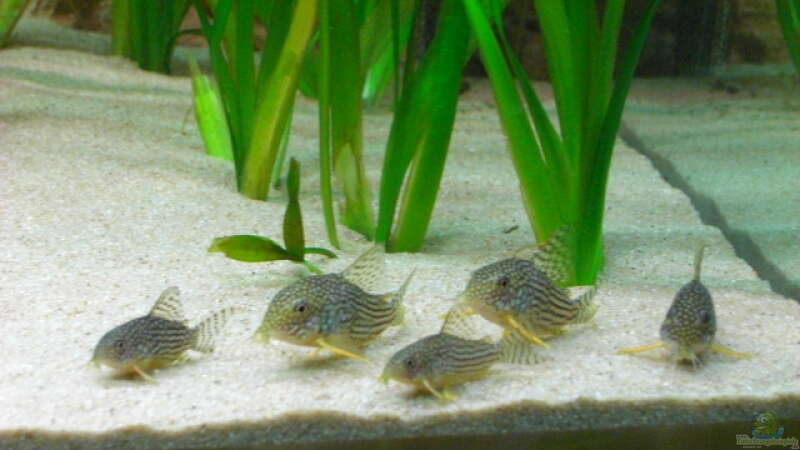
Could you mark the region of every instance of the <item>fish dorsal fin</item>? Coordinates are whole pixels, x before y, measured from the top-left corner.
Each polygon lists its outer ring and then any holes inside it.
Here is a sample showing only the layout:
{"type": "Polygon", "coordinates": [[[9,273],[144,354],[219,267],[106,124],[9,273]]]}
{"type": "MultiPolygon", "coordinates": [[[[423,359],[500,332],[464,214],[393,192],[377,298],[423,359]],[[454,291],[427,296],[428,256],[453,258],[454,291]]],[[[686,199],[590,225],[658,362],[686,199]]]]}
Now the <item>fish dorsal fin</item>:
{"type": "Polygon", "coordinates": [[[152,308],[149,314],[150,316],[157,317],[169,320],[178,321],[184,323],[186,322],[183,312],[182,305],[180,299],[180,293],[179,288],[175,286],[172,286],[164,290],[152,308]]]}
{"type": "Polygon", "coordinates": [[[357,258],[351,265],[342,272],[342,276],[350,282],[358,286],[362,289],[368,292],[377,292],[381,290],[383,279],[385,254],[380,245],[374,245],[357,258]]]}
{"type": "Polygon", "coordinates": [[[470,319],[470,315],[468,312],[468,308],[462,305],[456,304],[446,314],[440,333],[451,335],[465,339],[474,340],[478,338],[478,333],[470,319]]]}
{"type": "Polygon", "coordinates": [[[569,239],[573,237],[574,226],[567,224],[560,227],[544,242],[521,248],[514,253],[514,257],[528,260],[534,263],[535,267],[545,273],[551,281],[559,284],[563,286],[569,281],[569,264],[572,259],[570,250],[569,239]]]}
{"type": "Polygon", "coordinates": [[[704,251],[707,246],[706,244],[701,244],[697,249],[695,253],[694,262],[694,275],[693,280],[700,281],[701,272],[702,264],[704,253],[704,251]]]}

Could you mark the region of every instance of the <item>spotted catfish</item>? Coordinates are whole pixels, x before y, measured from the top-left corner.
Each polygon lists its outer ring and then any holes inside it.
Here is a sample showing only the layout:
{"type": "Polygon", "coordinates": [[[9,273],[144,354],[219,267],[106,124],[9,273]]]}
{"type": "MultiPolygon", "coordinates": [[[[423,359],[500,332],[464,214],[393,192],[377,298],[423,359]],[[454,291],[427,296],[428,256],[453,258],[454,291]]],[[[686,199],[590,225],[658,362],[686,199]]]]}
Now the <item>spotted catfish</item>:
{"type": "Polygon", "coordinates": [[[572,299],[568,290],[562,286],[567,278],[567,271],[570,258],[566,241],[573,227],[563,226],[541,245],[520,250],[512,257],[482,267],[473,273],[464,292],[460,295],[458,304],[469,313],[478,313],[486,319],[503,327],[509,331],[516,330],[533,343],[547,347],[541,336],[553,336],[563,333],[563,326],[588,322],[598,309],[593,301],[597,286],[592,286],[580,296],[572,299]]]}
{"type": "Polygon", "coordinates": [[[453,308],[447,315],[439,333],[425,337],[403,348],[390,358],[380,378],[385,383],[392,380],[426,390],[442,401],[454,400],[456,396],[448,389],[452,386],[485,377],[495,363],[523,364],[534,364],[540,362],[543,358],[536,354],[526,339],[516,332],[506,333],[500,343],[495,343],[487,338],[475,339],[476,332],[468,326],[466,311],[460,308],[453,308]]]}
{"type": "Polygon", "coordinates": [[[714,338],[717,327],[715,311],[713,301],[710,293],[700,280],[702,260],[705,246],[700,246],[695,254],[694,265],[694,277],[679,290],[674,299],[660,328],[661,340],[653,344],[620,350],[619,353],[624,354],[636,353],[664,347],[669,349],[672,360],[679,362],[690,362],[694,368],[700,363],[702,354],[708,350],[737,358],[750,358],[751,355],[734,351],[714,342],[714,338]]]}
{"type": "Polygon", "coordinates": [[[384,262],[384,253],[380,247],[374,246],[363,254],[342,273],[316,275],[305,278],[280,290],[272,300],[254,337],[256,341],[265,342],[272,338],[299,345],[316,347],[315,354],[323,348],[341,356],[367,361],[362,354],[362,348],[379,336],[387,327],[401,325],[404,317],[403,297],[413,273],[409,275],[405,282],[397,292],[381,295],[372,294],[368,292],[377,288],[382,277],[384,262]]]}
{"type": "Polygon", "coordinates": [[[149,381],[155,381],[146,371],[185,361],[189,350],[210,354],[214,349],[214,339],[235,309],[227,308],[211,315],[195,327],[190,327],[184,317],[178,288],[173,286],[164,290],[148,314],[119,325],[105,334],[96,346],[91,363],[98,367],[103,365],[111,367],[120,375],[136,374],[149,381]]]}

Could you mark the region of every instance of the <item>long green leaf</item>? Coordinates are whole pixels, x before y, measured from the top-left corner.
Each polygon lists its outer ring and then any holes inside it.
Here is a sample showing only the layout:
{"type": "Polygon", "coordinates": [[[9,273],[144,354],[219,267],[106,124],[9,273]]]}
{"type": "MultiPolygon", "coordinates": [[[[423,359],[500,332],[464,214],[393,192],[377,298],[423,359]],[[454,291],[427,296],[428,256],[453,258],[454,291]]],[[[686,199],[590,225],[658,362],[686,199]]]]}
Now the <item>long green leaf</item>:
{"type": "Polygon", "coordinates": [[[206,77],[200,71],[195,58],[190,58],[189,63],[192,80],[193,99],[196,121],[207,152],[209,155],[233,162],[233,152],[229,129],[225,116],[224,108],[217,92],[206,77]]]}
{"type": "Polygon", "coordinates": [[[291,157],[287,179],[288,202],[283,222],[283,238],[287,251],[294,261],[302,261],[304,258],[305,245],[303,224],[299,200],[300,178],[300,171],[299,162],[291,157]]]}
{"type": "Polygon", "coordinates": [[[502,5],[500,1],[492,1],[494,25],[505,54],[523,94],[534,125],[550,176],[550,182],[552,186],[560,186],[562,190],[562,201],[571,201],[574,197],[572,190],[571,181],[574,176],[561,140],[557,133],[540,100],[534,90],[521,63],[516,56],[503,31],[502,5]]]}
{"type": "Polygon", "coordinates": [[[598,138],[596,154],[591,175],[588,183],[585,210],[582,222],[584,231],[578,235],[578,245],[581,251],[578,255],[577,270],[579,284],[589,284],[594,283],[597,272],[602,265],[602,228],[607,182],[613,149],[627,96],[636,66],[654,15],[662,0],[650,0],[648,8],[643,17],[637,25],[631,40],[622,60],[604,121],[598,138]]]}
{"type": "Polygon", "coordinates": [[[293,13],[290,28],[276,65],[265,85],[259,88],[253,134],[248,144],[243,167],[241,191],[246,197],[265,200],[269,192],[271,171],[277,155],[283,130],[291,107],[290,97],[295,95],[298,75],[304,51],[313,31],[313,26],[316,20],[317,0],[299,0],[293,13]]]}
{"type": "Polygon", "coordinates": [[[508,138],[512,159],[519,181],[524,204],[538,240],[543,241],[563,222],[561,210],[556,192],[549,182],[549,176],[530,124],[527,120],[519,120],[520,117],[526,117],[525,109],[518,96],[509,68],[506,63],[499,45],[492,32],[490,22],[479,0],[465,0],[466,9],[480,49],[483,60],[491,81],[502,126],[508,138]]]}
{"type": "Polygon", "coordinates": [[[426,111],[426,121],[415,123],[422,129],[416,155],[409,173],[407,185],[397,219],[397,225],[388,246],[389,251],[417,251],[421,247],[433,210],[446,158],[456,112],[456,108],[463,69],[468,57],[470,34],[469,23],[461,0],[447,0],[442,5],[438,30],[420,68],[421,82],[415,86],[419,91],[414,97],[426,111]]]}
{"type": "Polygon", "coordinates": [[[234,47],[233,72],[237,91],[241,139],[245,141],[250,139],[253,133],[256,95],[253,35],[254,29],[254,0],[237,0],[234,7],[235,26],[233,36],[234,40],[230,45],[234,47]]]}
{"type": "Polygon", "coordinates": [[[581,83],[581,75],[576,71],[575,62],[575,50],[570,22],[566,11],[565,0],[533,0],[541,28],[550,76],[550,81],[553,86],[563,140],[565,149],[572,164],[577,165],[578,154],[581,148],[581,121],[583,108],[582,104],[583,100],[580,96],[584,90],[581,83]]]}
{"type": "Polygon", "coordinates": [[[268,238],[254,235],[234,235],[214,239],[208,250],[209,253],[218,252],[222,252],[229,258],[240,261],[249,262],[260,262],[292,259],[290,254],[278,244],[268,238]]]}
{"type": "Polygon", "coordinates": [[[363,81],[361,67],[359,34],[351,32],[357,27],[357,9],[354,0],[340,0],[330,16],[330,46],[331,56],[337,63],[329,65],[331,85],[337,87],[330,94],[332,162],[336,181],[344,196],[344,200],[341,204],[340,215],[342,223],[369,239],[373,238],[374,224],[371,207],[371,195],[363,164],[362,115],[362,100],[361,96],[363,81]]]}
{"type": "Polygon", "coordinates": [[[330,129],[330,38],[330,3],[326,0],[320,0],[320,73],[318,79],[319,86],[318,90],[319,100],[319,146],[320,168],[320,187],[321,199],[327,234],[329,242],[336,248],[340,248],[338,238],[334,213],[331,185],[331,152],[330,129]]]}
{"type": "Polygon", "coordinates": [[[800,75],[800,4],[795,0],[776,0],[775,2],[777,13],[777,17],[791,58],[799,75],[800,75]]]}
{"type": "MultiPolygon", "coordinates": [[[[131,56],[131,38],[130,21],[131,23],[129,0],[112,0],[112,23],[111,38],[112,54],[129,57],[131,56]]],[[[24,0],[26,3],[28,0],[24,0]]]]}

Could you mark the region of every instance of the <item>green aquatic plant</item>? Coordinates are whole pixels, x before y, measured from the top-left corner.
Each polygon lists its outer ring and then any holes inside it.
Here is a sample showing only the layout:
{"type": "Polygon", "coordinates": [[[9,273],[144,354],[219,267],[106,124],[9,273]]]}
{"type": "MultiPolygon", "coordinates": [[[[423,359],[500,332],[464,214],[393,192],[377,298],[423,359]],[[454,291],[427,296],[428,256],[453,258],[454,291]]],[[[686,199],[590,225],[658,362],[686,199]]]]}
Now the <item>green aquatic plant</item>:
{"type": "Polygon", "coordinates": [[[18,21],[21,17],[27,6],[30,0],[3,0],[0,4],[0,48],[6,45],[18,21]]]}
{"type": "Polygon", "coordinates": [[[800,3],[795,0],[775,0],[777,14],[777,18],[787,45],[787,48],[798,73],[800,76],[800,3]]]}
{"type": "MultiPolygon", "coordinates": [[[[651,0],[617,68],[617,50],[625,0],[608,0],[600,10],[593,0],[533,0],[543,35],[559,124],[557,132],[503,33],[502,14],[507,0],[446,0],[441,3],[436,32],[426,52],[416,61],[415,21],[423,3],[417,0],[344,0],[333,5],[323,0],[299,0],[280,2],[213,0],[206,11],[198,0],[192,0],[198,9],[229,131],[239,190],[249,197],[266,200],[271,178],[277,178],[286,146],[294,99],[298,88],[319,99],[321,195],[329,242],[339,246],[334,217],[332,175],[343,197],[340,214],[344,224],[394,251],[415,251],[420,249],[434,208],[454,122],[463,68],[475,49],[479,48],[494,90],[497,106],[521,188],[524,205],[538,241],[545,241],[560,225],[573,224],[575,232],[568,243],[575,257],[568,276],[569,283],[591,284],[602,265],[602,226],[605,195],[611,156],[630,82],[648,29],[660,1],[651,0]],[[377,224],[373,224],[369,189],[362,162],[362,108],[384,86],[390,72],[394,75],[394,115],[381,175],[377,224]],[[253,28],[256,17],[268,29],[258,69],[254,61],[253,28]],[[404,45],[405,67],[401,71],[401,52],[404,45]]],[[[217,122],[217,134],[229,133],[217,122]]]]}
{"type": "Polygon", "coordinates": [[[193,102],[197,124],[206,149],[209,155],[229,161],[233,161],[233,152],[230,134],[221,100],[217,89],[206,76],[201,73],[196,61],[192,58],[189,63],[192,80],[193,102]]]}
{"type": "Polygon", "coordinates": [[[304,258],[306,254],[319,254],[332,258],[337,257],[334,253],[324,248],[312,247],[305,247],[305,241],[302,217],[299,201],[300,168],[298,162],[291,158],[287,179],[288,201],[283,221],[283,235],[284,247],[269,238],[255,235],[235,235],[215,238],[209,248],[209,253],[222,252],[229,258],[246,262],[261,262],[281,260],[288,260],[304,265],[312,272],[318,274],[323,272],[304,258]]]}
{"type": "MultiPolygon", "coordinates": [[[[392,29],[387,26],[390,8],[398,28],[399,44],[408,36],[412,23],[414,0],[343,0],[332,7],[331,2],[305,0],[269,2],[214,0],[207,11],[195,0],[211,56],[211,64],[227,126],[215,119],[217,109],[197,108],[198,122],[209,154],[226,153],[213,146],[227,144],[222,136],[229,133],[239,190],[247,197],[266,200],[272,179],[277,180],[285,157],[294,100],[297,89],[319,99],[321,194],[329,241],[338,247],[334,213],[331,175],[343,197],[339,212],[343,224],[371,239],[375,228],[369,187],[363,165],[362,119],[363,101],[374,102],[387,86],[389,74],[397,64],[392,57],[392,29]],[[253,60],[253,29],[256,19],[265,25],[267,32],[258,69],[253,60]],[[320,14],[319,27],[315,29],[317,8],[320,14]]],[[[195,99],[200,100],[199,92],[211,94],[209,90],[196,91],[195,99]]],[[[194,73],[195,86],[203,81],[194,73]]]]}
{"type": "Polygon", "coordinates": [[[570,284],[593,284],[603,262],[602,227],[606,188],[612,153],[630,83],[651,22],[661,0],[650,0],[646,11],[636,27],[615,74],[618,40],[625,4],[624,0],[606,0],[601,21],[594,0],[533,0],[543,37],[548,69],[553,89],[560,130],[556,131],[504,35],[501,18],[501,6],[498,0],[489,1],[489,9],[479,0],[464,0],[494,92],[499,115],[507,137],[528,217],[538,241],[543,242],[564,223],[575,226],[575,235],[570,244],[573,248],[574,263],[568,280],[570,284]]]}
{"type": "Polygon", "coordinates": [[[330,177],[332,171],[335,175],[337,182],[344,195],[344,201],[340,210],[343,223],[368,238],[372,236],[374,229],[371,206],[371,195],[363,168],[362,111],[362,97],[363,74],[361,67],[361,41],[358,33],[352,31],[358,29],[358,4],[352,0],[341,0],[334,9],[326,0],[320,0],[320,54],[318,82],[320,138],[319,142],[321,189],[325,219],[329,239],[334,246],[338,247],[338,239],[336,235],[330,177]]]}
{"type": "Polygon", "coordinates": [[[129,57],[137,62],[141,69],[166,73],[170,73],[170,65],[176,39],[180,33],[180,27],[186,15],[190,4],[190,0],[112,0],[112,54],[129,57]]]}
{"type": "Polygon", "coordinates": [[[254,0],[210,0],[208,10],[197,0],[192,0],[199,15],[203,34],[208,44],[213,75],[218,86],[231,139],[238,190],[247,197],[262,200],[267,198],[276,163],[286,143],[303,54],[312,36],[317,13],[317,0],[258,2],[254,0]],[[269,31],[262,45],[260,62],[256,63],[253,33],[257,18],[269,31]]]}
{"type": "MultiPolygon", "coordinates": [[[[380,190],[379,214],[375,240],[386,244],[388,251],[417,251],[421,247],[432,213],[440,183],[454,122],[463,69],[474,48],[470,43],[471,36],[469,24],[462,0],[446,0],[441,5],[437,29],[429,48],[414,71],[407,70],[403,80],[402,94],[397,103],[384,159],[380,190]]],[[[406,69],[413,62],[407,58],[406,69]]]]}

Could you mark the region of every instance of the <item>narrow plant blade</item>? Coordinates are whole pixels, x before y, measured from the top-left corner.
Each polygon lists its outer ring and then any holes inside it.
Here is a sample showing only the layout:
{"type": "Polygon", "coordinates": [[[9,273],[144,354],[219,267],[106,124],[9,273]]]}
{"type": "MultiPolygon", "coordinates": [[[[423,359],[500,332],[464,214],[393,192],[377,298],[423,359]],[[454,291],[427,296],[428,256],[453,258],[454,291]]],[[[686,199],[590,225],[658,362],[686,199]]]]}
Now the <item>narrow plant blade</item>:
{"type": "Polygon", "coordinates": [[[419,145],[411,167],[399,211],[396,228],[387,248],[391,251],[418,251],[421,246],[431,218],[446,158],[454,123],[463,68],[470,53],[470,26],[461,0],[451,0],[443,3],[440,15],[439,27],[420,68],[421,82],[414,87],[420,91],[412,93],[426,111],[427,120],[417,125],[422,128],[419,145]]]}
{"type": "Polygon", "coordinates": [[[228,258],[240,261],[249,262],[260,262],[292,259],[290,254],[278,244],[268,238],[254,235],[234,235],[214,239],[208,250],[209,253],[220,252],[224,253],[228,258]]]}
{"type": "Polygon", "coordinates": [[[501,45],[526,102],[528,110],[531,116],[551,180],[551,185],[561,186],[563,202],[575,197],[572,192],[571,180],[573,175],[567,155],[563,148],[563,144],[540,100],[535,92],[521,63],[515,54],[505,35],[503,28],[502,5],[499,1],[492,2],[494,24],[501,45]]]}
{"type": "Polygon", "coordinates": [[[329,242],[336,248],[340,248],[338,238],[334,213],[331,185],[332,168],[331,163],[330,110],[330,67],[331,63],[330,50],[330,3],[326,0],[320,0],[320,66],[318,79],[319,121],[320,190],[323,213],[329,242]]]}
{"type": "Polygon", "coordinates": [[[351,32],[357,27],[357,12],[356,3],[352,0],[339,0],[336,7],[330,11],[330,57],[337,63],[328,65],[331,86],[337,86],[330,93],[332,165],[337,185],[343,194],[344,200],[340,205],[340,220],[346,226],[361,234],[371,240],[374,232],[374,224],[371,206],[371,194],[363,163],[362,114],[362,101],[361,94],[363,82],[360,53],[360,34],[351,32]]]}
{"type": "Polygon", "coordinates": [[[578,246],[581,250],[577,255],[577,263],[578,284],[593,284],[603,261],[602,246],[602,227],[606,189],[612,154],[625,103],[636,66],[654,15],[662,0],[650,0],[647,10],[636,27],[621,63],[605,117],[598,138],[597,147],[592,165],[593,169],[587,184],[586,200],[582,224],[583,231],[578,236],[578,246]]]}
{"type": "Polygon", "coordinates": [[[287,36],[274,69],[263,87],[259,86],[253,134],[248,143],[242,170],[241,192],[249,198],[265,200],[270,189],[271,173],[280,146],[280,142],[292,103],[290,98],[296,94],[297,79],[301,65],[304,51],[312,34],[317,12],[317,0],[298,0],[287,36]]]}
{"type": "Polygon", "coordinates": [[[777,13],[777,17],[791,58],[799,75],[800,75],[800,3],[796,0],[776,0],[775,2],[777,13]]]}
{"type": "Polygon", "coordinates": [[[111,48],[112,54],[127,57],[131,56],[130,8],[129,5],[130,0],[112,0],[112,18],[111,41],[111,48]]]}
{"type": "Polygon", "coordinates": [[[206,77],[200,72],[195,59],[191,58],[189,63],[192,79],[193,101],[196,121],[207,152],[209,155],[233,162],[233,151],[230,137],[230,133],[221,101],[217,92],[206,77]]]}
{"type": "Polygon", "coordinates": [[[287,179],[287,184],[288,201],[283,223],[283,237],[286,250],[293,260],[301,262],[304,258],[305,245],[303,224],[299,200],[300,178],[300,167],[298,161],[291,157],[287,179]]]}
{"type": "Polygon", "coordinates": [[[479,46],[483,61],[489,75],[502,125],[507,137],[512,158],[519,182],[524,204],[532,227],[539,241],[543,242],[563,221],[559,194],[549,182],[549,174],[529,121],[519,119],[527,117],[524,107],[519,97],[509,68],[504,58],[499,44],[492,33],[490,22],[479,0],[465,0],[466,9],[479,46]]]}

